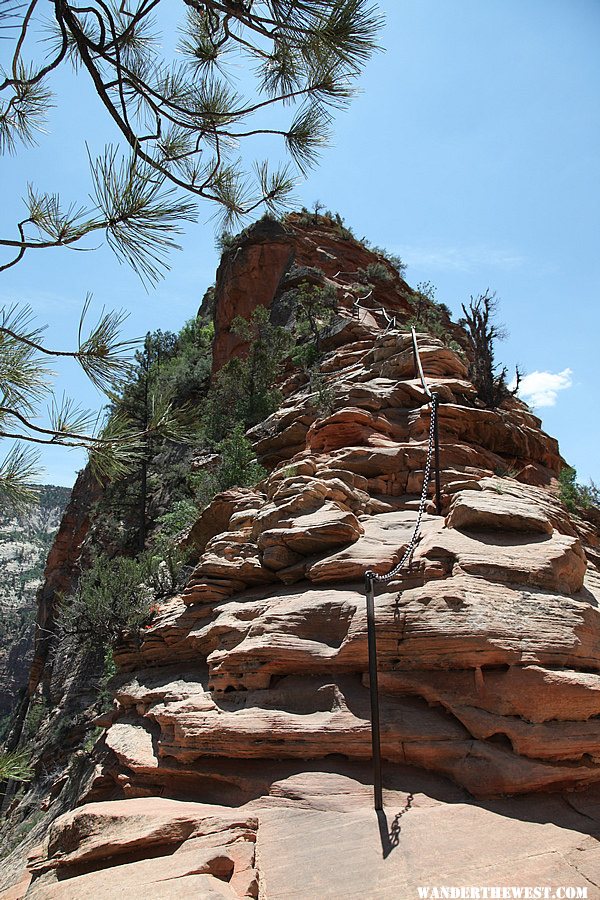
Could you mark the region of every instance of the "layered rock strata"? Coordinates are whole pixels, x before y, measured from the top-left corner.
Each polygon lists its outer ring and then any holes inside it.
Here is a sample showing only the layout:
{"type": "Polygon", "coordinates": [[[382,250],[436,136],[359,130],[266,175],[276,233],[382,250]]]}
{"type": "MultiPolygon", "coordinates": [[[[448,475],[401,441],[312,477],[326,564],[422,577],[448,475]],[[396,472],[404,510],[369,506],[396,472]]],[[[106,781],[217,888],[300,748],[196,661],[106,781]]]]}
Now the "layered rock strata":
{"type": "MultiPolygon", "coordinates": [[[[263,897],[402,896],[418,867],[402,883],[383,880],[381,891],[358,883],[337,894],[323,892],[324,881],[302,888],[277,852],[277,828],[310,828],[310,811],[336,815],[357,792],[366,817],[371,748],[365,603],[362,582],[367,568],[384,574],[400,559],[413,534],[426,462],[430,413],[423,387],[415,376],[410,337],[374,310],[363,316],[349,300],[325,339],[322,372],[332,400],[325,412],[304,377],[289,372],[282,407],[248,434],[269,474],[255,489],[233,489],[216,497],[190,532],[200,559],[184,592],[163,603],[149,627],[117,649],[113,710],[100,721],[107,729],[97,748],[97,767],[78,809],[54,823],[46,846],[32,862],[31,897],[101,896],[101,871],[117,859],[122,880],[138,879],[163,898],[188,888],[206,897],[257,896],[259,881],[263,897]]],[[[442,516],[429,501],[410,564],[375,597],[386,801],[411,807],[415,794],[403,788],[418,771],[428,770],[438,786],[425,788],[414,847],[431,830],[445,829],[434,813],[436,790],[473,810],[463,850],[479,829],[505,828],[500,816],[519,818],[518,807],[475,806],[469,798],[584,790],[589,832],[599,828],[595,787],[600,780],[600,582],[597,529],[568,513],[555,494],[555,478],[563,465],[556,442],[542,431],[540,420],[515,398],[492,411],[479,404],[464,355],[427,334],[417,335],[428,386],[440,396],[442,516]]],[[[341,293],[350,287],[342,272],[359,265],[331,235],[311,234],[312,249],[297,231],[259,237],[223,262],[217,287],[216,365],[240,348],[228,328],[234,315],[274,304],[291,258],[322,267],[341,293]]],[[[560,822],[555,851],[586,865],[590,880],[600,861],[580,819],[560,822]]],[[[531,857],[519,855],[534,833],[522,833],[503,857],[505,873],[535,875],[531,857]]],[[[386,290],[390,313],[406,317],[406,286],[398,278],[386,290]]],[[[566,864],[543,882],[578,874],[566,864]]],[[[312,820],[327,835],[329,819],[312,820]]],[[[361,817],[346,820],[349,829],[360,828],[361,817]]]]}
{"type": "MultiPolygon", "coordinates": [[[[283,409],[254,431],[257,447],[278,445],[279,461],[257,490],[231,491],[215,499],[214,508],[227,508],[227,525],[209,508],[200,520],[220,530],[204,529],[202,555],[183,595],[170,601],[144,633],[139,648],[125,647],[116,654],[122,674],[106,743],[127,770],[130,792],[173,779],[171,771],[201,772],[208,759],[370,758],[365,604],[361,581],[367,568],[386,573],[399,559],[416,525],[416,497],[425,463],[429,411],[423,391],[409,370],[410,338],[404,333],[374,331],[360,362],[336,366],[337,347],[326,357],[336,401],[331,415],[319,415],[306,388],[290,395],[283,409]],[[307,422],[304,449],[282,442],[290,419],[307,422]],[[186,677],[169,678],[174,659],[192,670],[186,677]]],[[[493,795],[593,783],[599,779],[600,657],[598,651],[600,578],[586,557],[577,529],[558,500],[544,488],[493,474],[508,466],[546,485],[561,466],[557,445],[541,431],[539,421],[515,400],[505,410],[480,410],[464,403],[473,391],[460,358],[426,335],[419,336],[429,386],[441,394],[443,516],[426,513],[409,568],[377,596],[378,650],[382,692],[383,754],[388,761],[426,767],[447,775],[476,795],[493,795]]]]}
{"type": "MultiPolygon", "coordinates": [[[[281,900],[289,898],[418,898],[420,886],[466,885],[494,888],[505,885],[565,887],[592,900],[599,896],[600,852],[595,834],[599,826],[597,793],[576,794],[569,802],[557,795],[476,804],[457,788],[418,770],[396,766],[385,792],[386,812],[376,817],[370,807],[371,791],[364,782],[366,771],[355,765],[344,774],[306,771],[285,777],[275,765],[267,794],[238,807],[154,798],[88,803],[52,824],[46,850],[32,854],[29,867],[34,877],[27,893],[28,900],[76,900],[89,896],[104,900],[120,897],[178,900],[182,897],[235,900],[260,897],[281,900]]],[[[22,896],[27,878],[12,897],[22,896]]]]}

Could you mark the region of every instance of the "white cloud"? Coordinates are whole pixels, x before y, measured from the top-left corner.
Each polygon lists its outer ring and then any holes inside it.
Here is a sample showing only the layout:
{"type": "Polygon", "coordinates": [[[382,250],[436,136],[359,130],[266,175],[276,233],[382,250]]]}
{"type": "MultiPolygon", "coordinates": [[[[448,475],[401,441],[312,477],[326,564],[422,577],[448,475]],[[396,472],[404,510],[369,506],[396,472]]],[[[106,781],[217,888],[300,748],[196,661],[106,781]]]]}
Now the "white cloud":
{"type": "MultiPolygon", "coordinates": [[[[524,376],[521,380],[519,387],[519,397],[533,407],[550,407],[555,405],[558,392],[572,387],[572,371],[569,367],[558,373],[544,372],[535,371],[524,376]]],[[[510,388],[514,389],[516,383],[513,379],[510,388]]]]}
{"type": "Polygon", "coordinates": [[[443,246],[433,247],[404,245],[398,248],[398,253],[408,266],[418,266],[424,268],[470,272],[482,267],[494,267],[506,269],[512,269],[521,265],[524,261],[522,257],[515,253],[505,249],[483,246],[465,246],[461,247],[443,246]]]}

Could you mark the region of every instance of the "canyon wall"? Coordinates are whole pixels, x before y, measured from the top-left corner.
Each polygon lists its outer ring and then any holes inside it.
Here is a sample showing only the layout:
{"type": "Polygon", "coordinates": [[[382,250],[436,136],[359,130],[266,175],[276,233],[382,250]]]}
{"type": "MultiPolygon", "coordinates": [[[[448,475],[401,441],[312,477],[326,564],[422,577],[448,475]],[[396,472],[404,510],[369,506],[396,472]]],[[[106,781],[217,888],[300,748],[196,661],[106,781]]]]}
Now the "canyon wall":
{"type": "Polygon", "coordinates": [[[43,485],[38,488],[36,502],[21,509],[16,509],[7,504],[0,512],[0,720],[9,716],[20,693],[27,684],[32,657],[34,638],[34,623],[36,612],[36,594],[42,582],[47,555],[52,545],[70,495],[70,489],[51,485],[43,485]]]}

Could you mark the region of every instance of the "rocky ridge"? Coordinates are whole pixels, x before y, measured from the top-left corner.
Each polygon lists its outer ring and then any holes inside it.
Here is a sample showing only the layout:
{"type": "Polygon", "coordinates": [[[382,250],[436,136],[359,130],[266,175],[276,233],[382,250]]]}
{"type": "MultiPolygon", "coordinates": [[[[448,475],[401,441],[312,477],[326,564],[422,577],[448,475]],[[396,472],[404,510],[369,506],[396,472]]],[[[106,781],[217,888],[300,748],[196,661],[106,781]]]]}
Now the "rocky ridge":
{"type": "Polygon", "coordinates": [[[504,883],[600,884],[600,855],[592,834],[600,832],[600,644],[598,532],[591,524],[568,513],[556,495],[554,479],[564,464],[556,442],[542,431],[540,420],[515,398],[492,411],[479,404],[464,354],[425,332],[417,335],[428,386],[439,394],[443,514],[439,517],[430,501],[409,567],[376,596],[385,803],[397,816],[378,821],[370,810],[370,734],[365,604],[362,582],[366,568],[384,573],[399,560],[413,533],[426,458],[430,410],[415,371],[409,333],[388,323],[395,314],[399,326],[411,315],[410,288],[397,276],[377,284],[358,309],[354,301],[366,293],[355,272],[376,257],[329,227],[305,227],[292,218],[285,227],[258,229],[224,256],[216,284],[215,368],[243,348],[229,329],[233,318],[263,304],[276,315],[279,296],[293,266],[319,266],[338,290],[339,315],[325,337],[322,371],[332,401],[324,411],[306,376],[288,371],[282,408],[248,433],[269,476],[253,489],[234,489],[216,496],[190,532],[199,560],[184,593],[166,601],[140,636],[118,647],[113,709],[98,722],[106,729],[95,750],[96,765],[74,809],[51,824],[45,844],[31,859],[28,898],[107,896],[106,868],[112,866],[122,892],[153,890],[153,896],[251,897],[406,896],[422,883],[504,883]],[[314,875],[301,877],[309,861],[298,831],[313,845],[312,833],[319,835],[314,875]],[[424,839],[438,834],[437,857],[423,852],[424,839]],[[487,833],[496,846],[496,856],[483,859],[487,833]],[[357,876],[356,856],[369,863],[357,876]],[[401,844],[402,865],[392,851],[401,844]]]}

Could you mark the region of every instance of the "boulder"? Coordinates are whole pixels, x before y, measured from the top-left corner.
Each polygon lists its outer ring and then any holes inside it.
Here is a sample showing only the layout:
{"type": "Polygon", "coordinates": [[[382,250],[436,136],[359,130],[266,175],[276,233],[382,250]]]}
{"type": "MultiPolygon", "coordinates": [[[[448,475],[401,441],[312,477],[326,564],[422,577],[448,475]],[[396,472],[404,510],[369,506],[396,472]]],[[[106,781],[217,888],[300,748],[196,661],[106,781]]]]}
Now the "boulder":
{"type": "Polygon", "coordinates": [[[455,494],[446,517],[446,526],[465,531],[479,531],[484,530],[551,534],[553,529],[551,523],[543,511],[530,502],[507,495],[480,490],[463,490],[455,494]]]}

